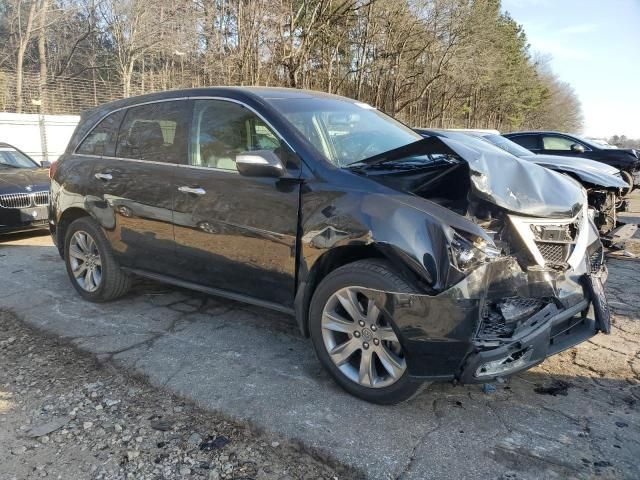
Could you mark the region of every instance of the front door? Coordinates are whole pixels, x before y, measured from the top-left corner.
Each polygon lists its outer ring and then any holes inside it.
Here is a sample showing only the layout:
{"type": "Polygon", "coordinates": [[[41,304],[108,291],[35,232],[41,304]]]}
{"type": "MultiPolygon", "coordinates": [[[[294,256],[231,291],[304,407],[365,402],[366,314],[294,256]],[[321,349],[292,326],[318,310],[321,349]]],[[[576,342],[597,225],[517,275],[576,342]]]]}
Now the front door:
{"type": "Polygon", "coordinates": [[[293,305],[295,282],[296,239],[299,195],[298,170],[290,170],[294,178],[265,178],[240,176],[235,164],[235,156],[244,151],[269,149],[282,157],[289,157],[288,149],[253,111],[237,103],[224,100],[195,100],[191,128],[191,146],[188,164],[178,168],[174,182],[174,219],[177,253],[181,266],[181,277],[188,281],[219,290],[277,304],[287,308],[293,305]]]}

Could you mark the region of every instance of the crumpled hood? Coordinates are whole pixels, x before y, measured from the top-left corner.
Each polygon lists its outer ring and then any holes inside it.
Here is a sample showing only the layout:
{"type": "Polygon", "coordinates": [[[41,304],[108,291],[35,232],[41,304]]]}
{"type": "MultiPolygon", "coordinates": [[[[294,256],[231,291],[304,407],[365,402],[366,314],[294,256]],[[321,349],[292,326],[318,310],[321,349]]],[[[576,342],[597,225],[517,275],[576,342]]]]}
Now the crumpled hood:
{"type": "Polygon", "coordinates": [[[7,168],[0,168],[0,194],[7,193],[11,193],[24,192],[27,186],[35,187],[32,191],[48,190],[49,184],[48,171],[45,169],[7,168]]]}
{"type": "Polygon", "coordinates": [[[407,145],[368,158],[357,163],[369,165],[422,155],[454,154],[468,164],[472,195],[514,213],[522,215],[547,218],[562,218],[573,217],[579,213],[587,201],[586,193],[579,183],[569,177],[526,160],[521,160],[508,153],[491,146],[486,149],[470,147],[456,140],[439,136],[430,136],[407,145]]]}
{"type": "Polygon", "coordinates": [[[433,140],[441,141],[469,165],[471,185],[476,196],[512,212],[530,216],[560,218],[573,217],[579,212],[586,201],[586,197],[581,188],[573,179],[525,160],[521,160],[509,154],[490,150],[480,150],[469,147],[455,140],[442,137],[433,140]]]}
{"type": "Polygon", "coordinates": [[[599,186],[610,188],[628,188],[627,184],[620,176],[619,170],[609,165],[580,157],[569,157],[546,155],[539,155],[521,156],[522,159],[560,171],[573,173],[583,181],[599,186]]]}

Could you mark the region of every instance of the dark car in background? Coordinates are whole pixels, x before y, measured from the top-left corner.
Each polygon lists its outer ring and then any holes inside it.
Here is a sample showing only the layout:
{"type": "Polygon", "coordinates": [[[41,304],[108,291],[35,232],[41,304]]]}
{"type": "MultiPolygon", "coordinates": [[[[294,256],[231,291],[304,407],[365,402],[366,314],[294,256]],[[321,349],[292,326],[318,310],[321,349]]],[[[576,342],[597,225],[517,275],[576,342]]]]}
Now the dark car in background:
{"type": "Polygon", "coordinates": [[[611,328],[602,283],[606,278],[603,249],[582,188],[572,179],[501,152],[488,156],[447,138],[425,138],[366,104],[333,95],[300,90],[259,88],[206,88],[153,94],[114,102],[84,113],[66,151],[52,169],[51,232],[75,290],[93,303],[113,300],[127,292],[133,274],[293,314],[303,335],[310,336],[320,362],[343,389],[372,403],[394,403],[412,396],[424,380],[485,382],[530,368],[550,356],[611,328]]]}
{"type": "Polygon", "coordinates": [[[476,131],[465,131],[464,134],[480,138],[500,148],[517,157],[568,175],[578,180],[587,191],[590,207],[595,211],[595,222],[602,234],[606,234],[615,228],[617,219],[617,209],[622,207],[624,194],[629,190],[627,182],[623,179],[619,170],[614,167],[598,162],[583,158],[570,158],[552,155],[537,155],[505,137],[498,134],[476,131]]]}
{"type": "Polygon", "coordinates": [[[40,166],[25,153],[6,143],[0,143],[0,234],[28,230],[48,228],[49,182],[47,164],[40,166]]]}
{"type": "Polygon", "coordinates": [[[608,148],[604,146],[577,136],[553,131],[520,131],[502,135],[536,154],[543,154],[586,158],[610,165],[621,170],[624,179],[632,186],[640,184],[640,153],[633,149],[626,149],[608,148]]]}

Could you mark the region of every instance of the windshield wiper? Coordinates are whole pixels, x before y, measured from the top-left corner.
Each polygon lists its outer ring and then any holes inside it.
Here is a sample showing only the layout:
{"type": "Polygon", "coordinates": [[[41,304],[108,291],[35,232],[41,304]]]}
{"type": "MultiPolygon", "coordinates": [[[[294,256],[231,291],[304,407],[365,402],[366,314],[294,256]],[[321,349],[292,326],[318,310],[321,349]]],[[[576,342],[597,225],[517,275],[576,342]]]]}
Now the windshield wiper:
{"type": "Polygon", "coordinates": [[[373,156],[347,165],[348,168],[356,168],[366,166],[370,166],[422,154],[443,154],[456,155],[456,153],[437,137],[427,137],[411,143],[373,156]]]}

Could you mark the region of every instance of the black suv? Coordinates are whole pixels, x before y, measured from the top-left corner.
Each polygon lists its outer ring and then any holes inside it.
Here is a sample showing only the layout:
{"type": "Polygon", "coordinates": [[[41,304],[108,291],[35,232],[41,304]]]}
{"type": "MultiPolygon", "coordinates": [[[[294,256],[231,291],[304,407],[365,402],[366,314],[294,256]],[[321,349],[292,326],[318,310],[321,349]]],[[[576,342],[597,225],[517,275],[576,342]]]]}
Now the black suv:
{"type": "Polygon", "coordinates": [[[633,149],[626,149],[608,148],[577,136],[553,131],[522,131],[503,134],[503,136],[537,154],[569,156],[586,158],[610,165],[620,170],[624,178],[631,186],[640,184],[640,153],[633,149]]]}
{"type": "Polygon", "coordinates": [[[417,133],[367,105],[341,97],[298,90],[258,88],[207,88],[160,93],[117,101],[84,114],[66,152],[52,169],[51,231],[74,287],[87,301],[104,302],[125,294],[133,274],[294,314],[302,334],[310,337],[321,363],[344,389],[370,402],[393,403],[410,397],[424,379],[484,382],[526,369],[552,355],[609,328],[609,316],[601,286],[607,274],[598,233],[588,213],[585,193],[572,179],[506,154],[484,155],[447,138],[421,138],[417,133]]]}

